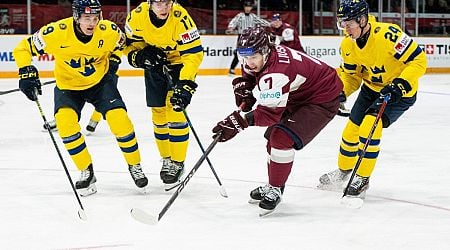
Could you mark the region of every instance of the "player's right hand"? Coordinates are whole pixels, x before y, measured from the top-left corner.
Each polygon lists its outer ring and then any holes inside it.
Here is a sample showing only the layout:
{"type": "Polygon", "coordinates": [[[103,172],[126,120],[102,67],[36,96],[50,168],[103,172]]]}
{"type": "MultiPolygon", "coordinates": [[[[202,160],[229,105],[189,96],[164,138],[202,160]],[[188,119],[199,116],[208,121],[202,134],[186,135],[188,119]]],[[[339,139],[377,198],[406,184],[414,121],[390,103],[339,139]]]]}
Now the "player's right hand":
{"type": "Polygon", "coordinates": [[[232,80],[232,82],[235,99],[236,106],[241,108],[242,111],[247,112],[251,110],[253,106],[256,102],[256,98],[253,95],[252,91],[255,87],[255,83],[253,83],[248,79],[242,77],[238,77],[232,80]],[[241,106],[242,103],[244,103],[242,107],[241,106]]]}
{"type": "Polygon", "coordinates": [[[38,70],[37,70],[35,66],[31,65],[27,66],[26,66],[19,69],[19,87],[22,92],[26,95],[29,100],[36,101],[37,99],[37,94],[41,95],[42,94],[41,85],[39,78],[38,70]]]}
{"type": "Polygon", "coordinates": [[[144,49],[131,51],[128,55],[128,60],[131,66],[136,68],[153,69],[156,67],[161,67],[170,63],[167,59],[167,56],[164,51],[157,47],[152,45],[147,45],[144,49]]]}
{"type": "Polygon", "coordinates": [[[340,104],[339,105],[339,109],[337,115],[344,117],[349,117],[350,115],[350,110],[345,107],[346,100],[347,100],[344,92],[342,90],[341,93],[339,95],[339,100],[340,104]]]}

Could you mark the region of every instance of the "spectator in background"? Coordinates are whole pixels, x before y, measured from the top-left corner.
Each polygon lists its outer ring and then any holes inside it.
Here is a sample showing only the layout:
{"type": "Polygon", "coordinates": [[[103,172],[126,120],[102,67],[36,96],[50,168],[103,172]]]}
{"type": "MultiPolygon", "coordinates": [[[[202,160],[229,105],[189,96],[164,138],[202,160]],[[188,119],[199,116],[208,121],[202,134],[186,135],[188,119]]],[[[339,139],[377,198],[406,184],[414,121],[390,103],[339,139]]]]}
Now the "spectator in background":
{"type": "MultiPolygon", "coordinates": [[[[270,23],[251,12],[254,5],[254,1],[244,0],[243,4],[244,12],[239,13],[229,22],[227,30],[224,32],[227,34],[232,34],[236,29],[238,34],[238,41],[242,31],[249,27],[254,27],[258,25],[265,26],[270,26],[270,23]]],[[[238,63],[237,51],[234,51],[234,57],[229,70],[229,75],[232,76],[235,74],[235,68],[238,63]]]]}
{"type": "Polygon", "coordinates": [[[272,28],[272,32],[276,37],[276,44],[279,44],[284,45],[290,48],[303,52],[305,52],[302,46],[300,41],[298,32],[294,27],[287,23],[282,21],[281,17],[279,13],[277,13],[272,16],[271,26],[272,28]]]}

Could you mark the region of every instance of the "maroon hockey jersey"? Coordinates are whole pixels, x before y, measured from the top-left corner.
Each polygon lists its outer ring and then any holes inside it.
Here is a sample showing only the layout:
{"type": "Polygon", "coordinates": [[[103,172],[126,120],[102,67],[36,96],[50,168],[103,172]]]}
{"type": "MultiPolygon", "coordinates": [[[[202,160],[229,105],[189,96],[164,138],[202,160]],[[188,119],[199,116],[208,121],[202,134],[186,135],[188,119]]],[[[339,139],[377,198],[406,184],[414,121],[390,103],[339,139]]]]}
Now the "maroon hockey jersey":
{"type": "Polygon", "coordinates": [[[335,99],[343,89],[343,85],[334,68],[319,60],[299,51],[294,50],[282,45],[279,45],[272,49],[265,65],[261,72],[255,73],[250,72],[243,66],[243,78],[255,79],[255,86],[258,91],[258,95],[254,96],[258,99],[258,107],[253,111],[255,126],[270,126],[280,121],[284,112],[295,110],[299,105],[312,104],[319,104],[329,102],[335,99]]]}

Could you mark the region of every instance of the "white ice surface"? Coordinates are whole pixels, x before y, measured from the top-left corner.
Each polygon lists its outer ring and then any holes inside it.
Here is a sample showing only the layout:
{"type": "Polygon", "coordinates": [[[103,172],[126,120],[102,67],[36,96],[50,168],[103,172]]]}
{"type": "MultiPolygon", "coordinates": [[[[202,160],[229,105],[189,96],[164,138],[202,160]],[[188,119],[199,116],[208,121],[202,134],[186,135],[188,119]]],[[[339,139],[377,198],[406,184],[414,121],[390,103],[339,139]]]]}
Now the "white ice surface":
{"type": "MultiPolygon", "coordinates": [[[[88,219],[85,223],[77,217],[78,205],[48,132],[42,132],[42,119],[35,104],[19,92],[0,96],[0,249],[277,249],[450,249],[450,75],[427,75],[422,78],[417,103],[390,128],[384,131],[380,154],[364,206],[358,210],[348,209],[340,204],[341,193],[315,190],[320,175],[335,168],[341,133],[346,122],[345,118],[337,117],[304,149],[296,153],[294,165],[281,203],[274,213],[265,218],[258,218],[258,207],[247,203],[249,191],[267,180],[264,128],[249,128],[229,142],[217,144],[210,155],[211,161],[226,189],[229,199],[219,195],[219,187],[206,162],[199,169],[157,225],[153,226],[143,225],[130,217],[130,208],[137,207],[156,216],[171,197],[172,192],[164,192],[162,183],[159,179],[160,161],[154,141],[149,109],[145,105],[143,78],[120,78],[119,86],[135,128],[142,156],[142,166],[150,181],[150,194],[142,195],[134,186],[121,153],[105,122],[101,122],[93,135],[86,137],[86,143],[92,156],[96,173],[98,193],[81,199],[88,219]]],[[[198,76],[199,87],[187,112],[205,149],[211,142],[211,127],[235,109],[229,76],[198,76]]],[[[52,85],[43,87],[44,94],[40,99],[48,120],[52,118],[53,90],[52,85]]],[[[192,133],[186,164],[187,173],[202,155],[192,133]]],[[[79,174],[56,134],[56,141],[74,181],[78,180],[79,174]]],[[[0,83],[0,91],[17,88],[17,79],[2,79],[0,83]]],[[[92,105],[86,104],[80,124],[84,128],[92,110],[92,105]]]]}

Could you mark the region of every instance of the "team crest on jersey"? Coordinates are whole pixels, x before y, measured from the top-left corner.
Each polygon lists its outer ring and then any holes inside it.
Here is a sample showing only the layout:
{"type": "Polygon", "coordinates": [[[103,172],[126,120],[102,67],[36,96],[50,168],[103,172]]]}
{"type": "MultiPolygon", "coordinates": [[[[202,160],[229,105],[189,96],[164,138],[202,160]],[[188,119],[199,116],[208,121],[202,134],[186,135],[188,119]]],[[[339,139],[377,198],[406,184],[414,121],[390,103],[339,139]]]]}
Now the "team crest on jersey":
{"type": "Polygon", "coordinates": [[[62,23],[61,24],[60,22],[59,27],[61,30],[65,30],[67,28],[66,24],[62,23]]]}
{"type": "Polygon", "coordinates": [[[178,18],[181,16],[181,11],[176,10],[175,12],[174,10],[174,16],[178,18]]]}
{"type": "Polygon", "coordinates": [[[99,27],[101,30],[106,30],[106,26],[104,24],[100,24],[99,27]]]}
{"type": "Polygon", "coordinates": [[[180,37],[182,41],[183,44],[185,44],[195,40],[199,38],[200,36],[198,30],[195,28],[193,29],[181,34],[180,37]]]}
{"type": "Polygon", "coordinates": [[[399,54],[403,54],[406,49],[411,42],[412,42],[412,38],[405,34],[402,34],[402,35],[395,45],[394,46],[395,51],[399,54]]]}

